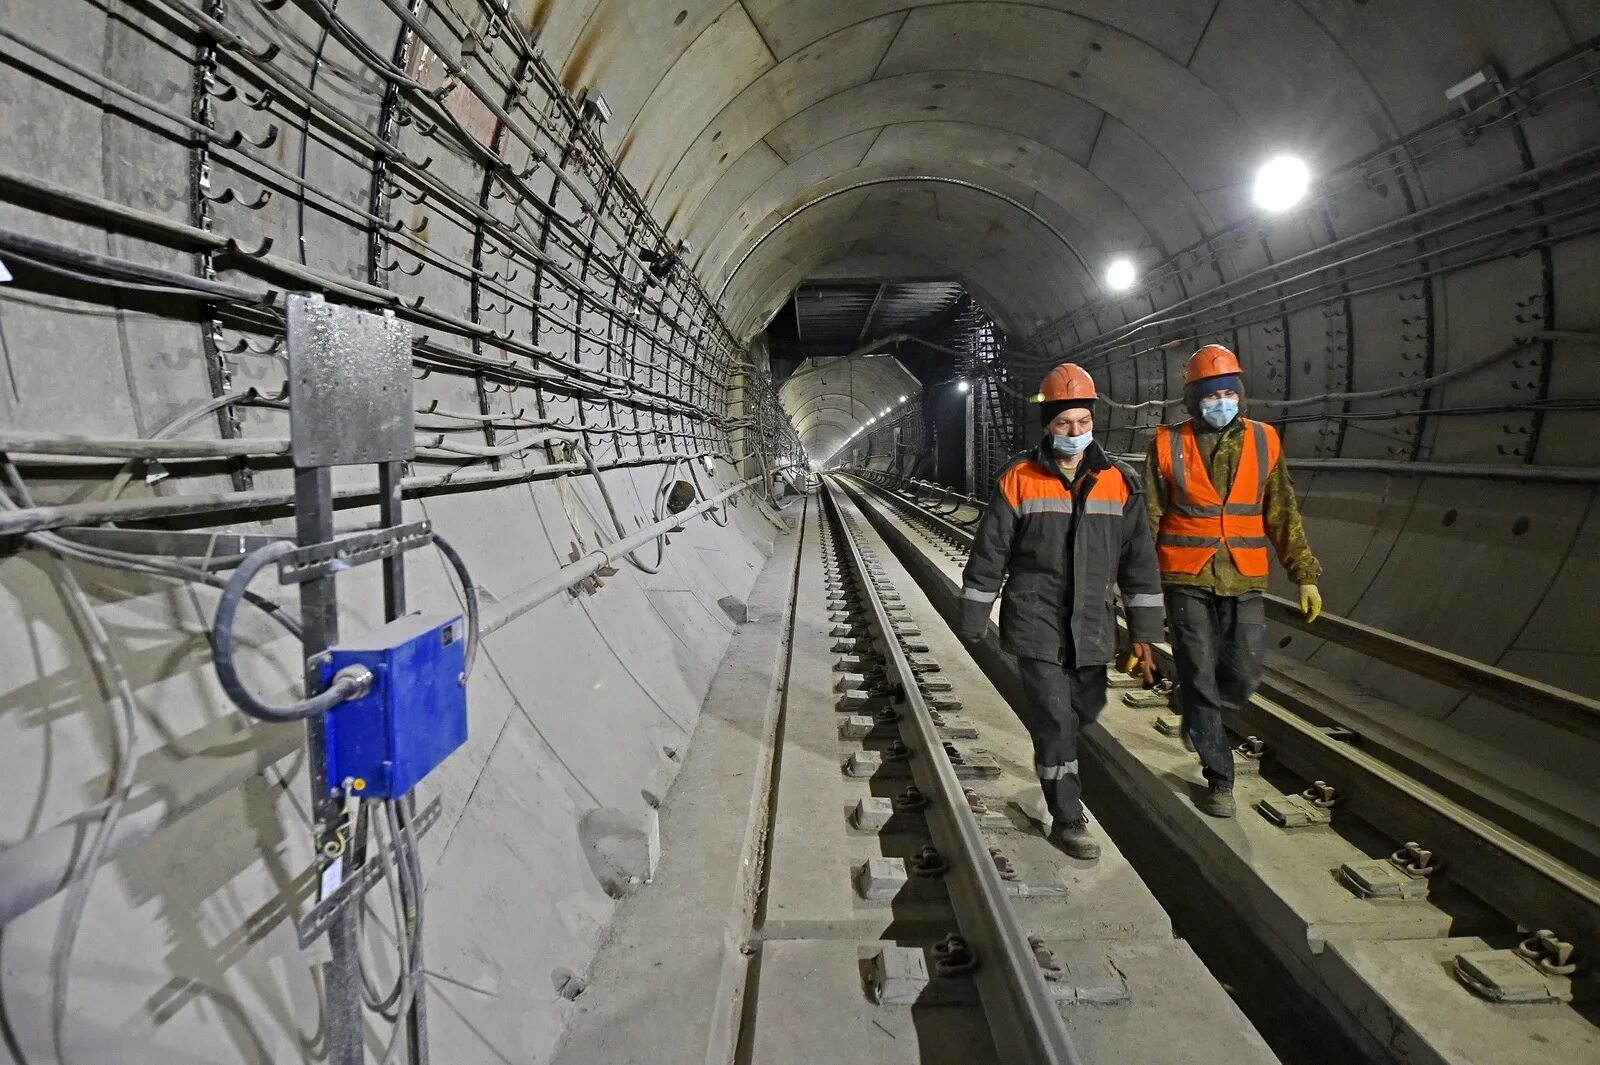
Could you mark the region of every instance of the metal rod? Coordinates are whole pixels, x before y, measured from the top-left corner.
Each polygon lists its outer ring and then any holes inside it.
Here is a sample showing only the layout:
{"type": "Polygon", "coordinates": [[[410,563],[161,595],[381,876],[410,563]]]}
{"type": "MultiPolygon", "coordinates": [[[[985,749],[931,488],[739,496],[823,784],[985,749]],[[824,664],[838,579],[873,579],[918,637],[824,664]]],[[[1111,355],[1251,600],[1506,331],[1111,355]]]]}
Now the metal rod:
{"type": "Polygon", "coordinates": [[[290,452],[289,438],[255,438],[208,440],[166,440],[142,438],[105,439],[0,428],[0,451],[31,454],[170,459],[210,459],[227,457],[284,455],[290,452]]]}
{"type": "Polygon", "coordinates": [[[486,636],[522,616],[554,596],[572,587],[604,566],[621,559],[625,555],[682,526],[687,519],[709,510],[761,480],[760,476],[745,480],[674,515],[643,528],[626,538],[605,545],[504,599],[497,609],[485,613],[480,623],[480,635],[486,636]]]}

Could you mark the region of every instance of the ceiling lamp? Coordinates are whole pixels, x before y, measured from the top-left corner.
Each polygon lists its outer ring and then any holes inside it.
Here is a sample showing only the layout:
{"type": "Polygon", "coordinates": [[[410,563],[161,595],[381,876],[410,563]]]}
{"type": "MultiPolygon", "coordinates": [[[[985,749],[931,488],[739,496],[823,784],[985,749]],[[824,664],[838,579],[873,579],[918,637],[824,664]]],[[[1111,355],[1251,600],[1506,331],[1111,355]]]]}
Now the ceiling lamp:
{"type": "Polygon", "coordinates": [[[1111,262],[1106,271],[1105,282],[1108,288],[1113,291],[1124,291],[1131,288],[1137,278],[1137,270],[1130,258],[1122,257],[1111,262]]]}
{"type": "Polygon", "coordinates": [[[1273,213],[1284,211],[1298,204],[1307,194],[1310,184],[1310,172],[1305,162],[1294,156],[1282,155],[1265,162],[1257,173],[1253,188],[1253,197],[1257,207],[1273,213]]]}

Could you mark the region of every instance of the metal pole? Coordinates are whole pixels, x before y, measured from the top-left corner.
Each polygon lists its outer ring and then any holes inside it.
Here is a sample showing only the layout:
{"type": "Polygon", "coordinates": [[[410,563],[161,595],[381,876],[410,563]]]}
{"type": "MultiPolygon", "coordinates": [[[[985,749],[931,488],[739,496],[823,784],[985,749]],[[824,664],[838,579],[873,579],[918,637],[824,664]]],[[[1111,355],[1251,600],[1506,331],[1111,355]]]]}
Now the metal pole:
{"type": "MultiPolygon", "coordinates": [[[[419,940],[413,944],[417,970],[415,991],[403,1020],[407,1032],[408,1060],[414,1065],[427,1065],[428,1057],[425,984],[421,980],[420,972],[424,964],[423,944],[419,940]]],[[[383,526],[392,528],[404,524],[403,500],[404,462],[388,461],[379,465],[380,520],[383,526]]],[[[382,561],[386,621],[395,621],[406,613],[405,553],[397,553],[382,561]]],[[[414,790],[396,802],[395,811],[402,834],[409,836],[415,813],[415,794],[414,790]]],[[[419,882],[415,889],[420,896],[425,887],[419,882]]]]}
{"type": "MultiPolygon", "coordinates": [[[[355,912],[347,907],[334,916],[328,932],[333,959],[324,966],[329,1065],[364,1065],[363,1023],[355,912]]],[[[300,597],[306,692],[310,695],[322,689],[316,658],[338,639],[337,599],[332,576],[321,576],[300,583],[300,597]]],[[[296,468],[294,480],[297,539],[301,545],[323,543],[333,539],[333,507],[331,469],[325,467],[296,468]]],[[[321,715],[307,719],[306,732],[312,807],[318,852],[326,841],[334,839],[341,811],[331,794],[325,767],[326,727],[321,715]]]]}

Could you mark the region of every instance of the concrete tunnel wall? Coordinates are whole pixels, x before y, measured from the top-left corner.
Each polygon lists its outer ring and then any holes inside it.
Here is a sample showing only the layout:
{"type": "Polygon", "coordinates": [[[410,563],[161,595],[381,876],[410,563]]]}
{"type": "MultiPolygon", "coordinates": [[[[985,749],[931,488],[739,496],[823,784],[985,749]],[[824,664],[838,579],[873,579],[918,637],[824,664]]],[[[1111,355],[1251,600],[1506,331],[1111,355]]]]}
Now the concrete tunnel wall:
{"type": "MultiPolygon", "coordinates": [[[[632,123],[623,159],[678,232],[694,241],[699,267],[740,332],[758,329],[806,276],[893,276],[895,269],[952,271],[1036,361],[1019,369],[1024,378],[1109,330],[1208,287],[1596,146],[1600,120],[1590,57],[1574,59],[1600,34],[1600,10],[1588,2],[1288,4],[1259,0],[1180,0],[1160,5],[1061,0],[1043,3],[757,3],[595,3],[542,9],[544,35],[558,53],[573,40],[572,82],[605,84],[632,123]],[[1467,134],[1444,90],[1490,63],[1510,85],[1541,70],[1531,89],[1571,80],[1572,90],[1467,134]],[[1320,180],[1308,208],[1262,219],[1248,198],[1255,166],[1284,150],[1304,157],[1320,180]],[[1098,277],[1116,254],[1161,277],[1119,299],[1104,293],[1098,277]],[[616,26],[649,30],[630,43],[616,26]]],[[[1297,475],[1330,610],[1589,695],[1599,692],[1600,638],[1586,621],[1600,577],[1600,528],[1594,487],[1336,471],[1297,475]]],[[[1594,278],[1600,242],[1581,231],[1538,252],[1498,258],[1352,299],[1334,322],[1316,309],[1219,335],[1242,353],[1252,395],[1273,399],[1382,388],[1467,365],[1538,327],[1593,332],[1600,321],[1594,278]]],[[[1490,412],[1400,419],[1381,435],[1317,420],[1286,428],[1290,457],[1592,467],[1600,418],[1594,411],[1490,412]]],[[[1310,637],[1274,629],[1274,650],[1376,688],[1400,707],[1586,782],[1594,745],[1310,637]]],[[[1590,343],[1555,341],[1430,393],[1430,408],[1596,397],[1600,387],[1590,343]]],[[[1111,398],[1132,403],[1179,394],[1183,357],[1199,339],[1175,351],[1119,355],[1095,370],[1111,398]]],[[[1107,440],[1116,450],[1143,451],[1158,417],[1111,415],[1107,440]]],[[[1394,406],[1393,400],[1350,403],[1356,413],[1394,406]]]]}
{"type": "MultiPolygon", "coordinates": [[[[1327,175],[1450,113],[1441,91],[1490,60],[1510,79],[1600,33],[1600,9],[1585,0],[1464,4],[1057,0],[1035,3],[533,0],[512,6],[570,90],[598,86],[615,111],[603,137],[670,235],[693,241],[692,264],[742,340],[757,331],[803,277],[955,273],[1010,334],[1044,359],[1202,286],[1403,213],[1595,144],[1600,104],[1582,87],[1521,124],[1488,129],[1468,148],[1435,160],[1404,160],[1386,190],[1345,181],[1323,215],[1274,222],[1168,287],[1105,303],[1097,277],[1116,253],[1150,267],[1250,216],[1246,183],[1264,154],[1296,149],[1327,175]],[[1044,330],[1066,312],[1087,309],[1080,333],[1044,330]]],[[[430,784],[447,813],[423,843],[430,883],[429,966],[466,985],[438,984],[431,1025],[454,1062],[543,1060],[561,1028],[560,970],[582,972],[614,907],[583,833],[603,810],[643,819],[668,784],[732,625],[716,600],[748,593],[774,527],[747,503],[726,529],[699,519],[674,540],[659,577],[623,568],[595,597],[554,600],[490,638],[472,688],[472,741],[430,784]]],[[[300,953],[283,902],[309,865],[303,759],[298,755],[108,867],[97,884],[79,943],[72,996],[76,1051],[140,1062],[301,1060],[317,1053],[317,954],[300,953]]],[[[1593,488],[1330,472],[1299,476],[1332,610],[1592,694],[1600,637],[1586,620],[1600,579],[1600,522],[1593,488]]],[[[0,387],[0,419],[19,428],[135,436],[210,394],[194,320],[15,292],[1,305],[12,388],[0,387]]],[[[22,798],[1,815],[7,844],[61,821],[104,794],[108,770],[105,704],[46,562],[33,553],[0,560],[0,646],[6,646],[0,768],[22,798]]],[[[7,46],[0,79],[7,166],[181,220],[189,153],[83,91],[63,92],[7,46]]],[[[141,696],[141,774],[244,725],[214,687],[204,640],[211,593],[84,574],[141,696]]],[[[1531,255],[1432,280],[1434,371],[1471,362],[1523,328],[1520,303],[1540,294],[1552,327],[1599,328],[1592,236],[1531,255]]],[[[486,591],[501,598],[568,560],[571,508],[603,515],[587,485],[541,484],[407,505],[457,542],[486,591]]],[[[1264,327],[1238,338],[1256,395],[1302,395],[1403,382],[1418,350],[1394,296],[1357,300],[1344,339],[1331,345],[1317,316],[1297,317],[1288,340],[1264,327]]],[[[186,107],[189,44],[174,44],[166,8],[80,5],[78,18],[20,0],[0,0],[0,24],[140,91],[186,107]]],[[[1592,466],[1597,415],[1581,411],[1507,423],[1500,415],[1421,419],[1403,457],[1592,466]]],[[[1298,636],[1283,652],[1367,681],[1411,710],[1541,757],[1548,768],[1587,780],[1587,749],[1488,707],[1298,636]]],[[[46,966],[60,899],[8,926],[0,943],[1,1060],[49,1061],[46,966]]],[[[1596,396],[1600,382],[1586,348],[1558,342],[1534,364],[1451,383],[1442,399],[1497,402],[1530,381],[1550,396],[1596,396]]],[[[0,225],[185,271],[188,254],[4,202],[0,225]]],[[[1120,401],[1175,394],[1181,353],[1114,362],[1104,385],[1120,401]]],[[[275,235],[295,254],[294,198],[281,195],[259,215],[218,204],[219,232],[275,235]]],[[[352,229],[308,212],[308,260],[354,275],[352,229]]],[[[1385,442],[1291,428],[1293,457],[1390,457],[1385,442]]],[[[258,685],[283,685],[295,670],[287,642],[253,623],[258,685]]],[[[414,605],[457,602],[438,560],[417,555],[411,566],[414,605]]],[[[378,0],[345,0],[338,12],[387,48],[398,24],[378,0]]],[[[377,620],[373,573],[345,580],[348,633],[377,620]]],[[[275,387],[282,373],[273,355],[236,359],[234,387],[275,387]]],[[[608,473],[627,509],[647,511],[656,473],[608,473]]],[[[465,386],[438,375],[417,384],[419,400],[471,406],[465,386]]],[[[348,162],[312,156],[309,175],[359,188],[348,162]]],[[[481,178],[467,159],[438,160],[464,188],[481,178]]],[[[407,293],[453,299],[426,271],[407,293]]],[[[250,414],[246,434],[282,432],[271,414],[250,414]]],[[[292,51],[280,61],[304,79],[310,57],[292,51]]],[[[229,16],[252,28],[271,24],[246,6],[229,16]]],[[[221,473],[193,479],[195,491],[229,486],[221,473]]],[[[1139,433],[1111,432],[1114,447],[1139,447],[1139,433]]],[[[293,162],[291,135],[274,150],[293,162]]]]}
{"type": "MultiPolygon", "coordinates": [[[[567,975],[584,973],[621,896],[637,887],[610,854],[649,837],[715,672],[778,528],[748,494],[674,532],[657,575],[621,563],[594,595],[558,595],[487,638],[470,685],[470,741],[420,787],[421,800],[442,799],[442,819],[424,836],[431,1035],[436,1062],[544,1061],[562,1029],[567,975]]],[[[303,749],[107,865],[95,882],[73,957],[66,1060],[180,1063],[322,1061],[327,1037],[320,1006],[325,942],[302,952],[293,925],[315,897],[303,749]]],[[[0,423],[11,429],[105,437],[145,437],[175,414],[212,397],[202,330],[189,304],[143,306],[137,295],[99,302],[0,285],[0,423]]],[[[9,848],[103,800],[113,768],[109,701],[64,599],[56,564],[40,551],[8,552],[0,561],[0,773],[8,783],[0,844],[9,848]]],[[[182,222],[188,222],[189,149],[145,127],[131,108],[5,41],[0,73],[1,166],[182,222]]],[[[215,592],[74,565],[136,693],[138,780],[201,770],[199,751],[225,751],[251,727],[218,688],[208,642],[215,592]]],[[[613,534],[600,496],[587,476],[407,501],[405,520],[430,520],[465,556],[488,611],[613,534]]],[[[187,114],[193,49],[160,4],[49,6],[2,0],[0,26],[187,114]]],[[[65,894],[8,923],[0,937],[0,1062],[51,1062],[49,964],[65,894]]],[[[280,190],[260,212],[243,208],[256,190],[216,161],[214,192],[237,183],[238,199],[213,205],[215,229],[251,247],[263,235],[313,268],[364,281],[365,235],[336,217],[308,209],[301,244],[294,196],[280,190]]],[[[0,227],[190,274],[190,253],[0,196],[0,227]]],[[[297,643],[247,611],[238,628],[247,681],[261,693],[286,692],[299,682],[297,643]]],[[[407,556],[411,608],[458,611],[462,602],[443,560],[430,550],[407,556]]],[[[377,566],[340,577],[342,633],[353,636],[383,623],[377,566]]],[[[625,524],[650,522],[662,467],[648,464],[604,473],[625,524]]],[[[283,354],[254,337],[232,357],[232,388],[276,392],[284,379],[283,354]]],[[[436,267],[391,281],[407,295],[464,318],[470,313],[459,279],[436,267]]],[[[510,388],[487,393],[489,410],[569,421],[582,415],[572,397],[510,388]]],[[[172,463],[173,480],[149,489],[137,475],[126,497],[231,491],[224,467],[172,463]]],[[[92,499],[116,462],[81,480],[29,463],[28,482],[42,503],[92,499]]],[[[313,149],[305,176],[364,203],[365,163],[313,149]]],[[[418,407],[477,411],[473,379],[436,372],[414,381],[418,407]]],[[[257,42],[315,25],[292,5],[273,15],[242,4],[227,23],[257,42]]],[[[602,464],[686,443],[648,433],[684,427],[637,414],[646,437],[595,447],[602,464]]],[[[378,2],[340,3],[339,15],[391,49],[399,22],[378,2]]],[[[380,887],[368,934],[378,980],[393,980],[387,897],[380,887]]],[[[735,451],[760,439],[743,431],[698,478],[709,494],[736,484],[735,451]]],[[[473,160],[432,149],[434,173],[476,191],[483,171],[473,160]]],[[[272,113],[281,138],[267,153],[292,172],[299,163],[296,120],[272,113]]],[[[435,218],[428,239],[445,260],[468,261],[473,249],[435,218]]],[[[281,411],[245,409],[242,436],[287,435],[281,411]]],[[[268,122],[236,101],[218,110],[259,138],[268,122]]],[[[289,46],[275,62],[305,82],[311,55],[289,46]]],[[[256,490],[290,486],[284,465],[256,472],[256,490]]],[[[730,401],[774,415],[776,398],[733,394],[730,401]]],[[[321,90],[346,103],[355,98],[324,68],[321,90]]],[[[340,510],[341,525],[377,520],[375,507],[340,510]]],[[[371,468],[338,468],[336,485],[372,480],[371,468]]],[[[381,1053],[388,1025],[372,1017],[368,1053],[381,1053]]],[[[325,49],[329,62],[353,63],[336,41],[325,49]]],[[[214,418],[184,435],[215,437],[214,418]]],[[[544,462],[513,455],[505,467],[544,462]]],[[[284,596],[264,577],[257,590],[284,596]]],[[[412,129],[401,143],[426,145],[412,129]]]]}

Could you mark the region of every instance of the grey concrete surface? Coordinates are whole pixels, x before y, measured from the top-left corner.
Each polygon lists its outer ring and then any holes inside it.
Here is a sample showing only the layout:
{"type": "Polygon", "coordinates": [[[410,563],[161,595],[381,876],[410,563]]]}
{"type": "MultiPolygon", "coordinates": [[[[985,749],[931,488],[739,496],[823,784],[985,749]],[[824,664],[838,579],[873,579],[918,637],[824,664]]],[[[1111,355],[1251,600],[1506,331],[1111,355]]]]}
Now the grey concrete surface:
{"type": "Polygon", "coordinates": [[[1508,946],[1503,936],[1490,943],[1478,938],[1460,936],[1411,942],[1330,941],[1327,956],[1330,984],[1349,1008],[1361,1011],[1367,1024],[1418,1065],[1538,1065],[1555,1060],[1581,1062],[1600,1060],[1600,1037],[1594,1025],[1596,989],[1591,978],[1581,977],[1574,1004],[1495,1005],[1473,995],[1449,973],[1457,954],[1508,946]]]}
{"type": "Polygon", "coordinates": [[[868,1065],[986,1065],[998,1061],[978,1006],[877,1006],[867,997],[863,971],[865,960],[892,941],[866,944],[844,940],[767,941],[758,956],[756,980],[761,993],[754,1009],[749,1061],[763,1065],[799,1065],[804,1062],[824,1061],[868,1065]]]}
{"type": "Polygon", "coordinates": [[[731,1059],[748,962],[743,949],[753,916],[766,815],[773,734],[782,700],[797,555],[802,536],[803,500],[788,508],[794,527],[781,534],[749,597],[750,618],[735,634],[713,680],[680,771],[661,803],[661,820],[665,857],[651,883],[623,901],[592,966],[583,975],[585,989],[572,1005],[560,1047],[551,1060],[559,1064],[724,1061],[731,1059]]]}

